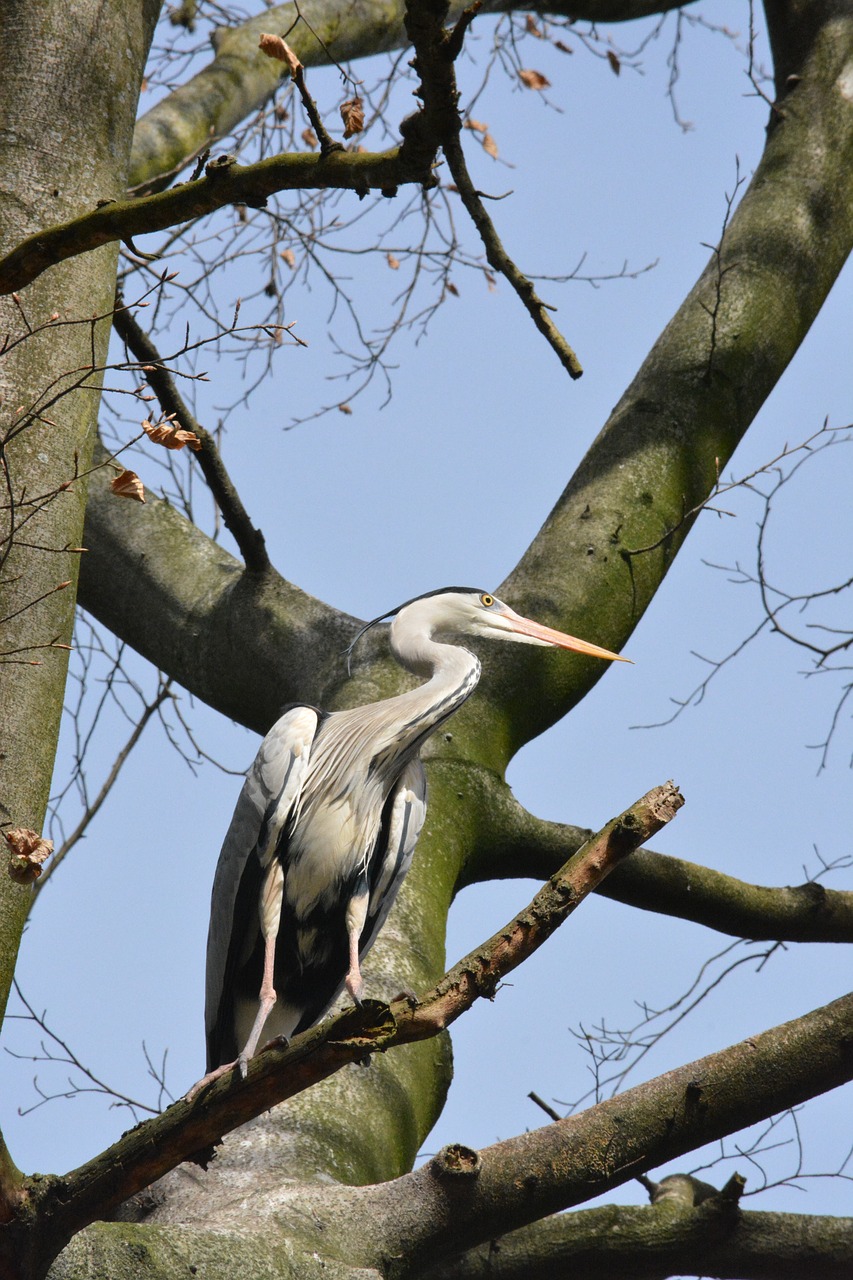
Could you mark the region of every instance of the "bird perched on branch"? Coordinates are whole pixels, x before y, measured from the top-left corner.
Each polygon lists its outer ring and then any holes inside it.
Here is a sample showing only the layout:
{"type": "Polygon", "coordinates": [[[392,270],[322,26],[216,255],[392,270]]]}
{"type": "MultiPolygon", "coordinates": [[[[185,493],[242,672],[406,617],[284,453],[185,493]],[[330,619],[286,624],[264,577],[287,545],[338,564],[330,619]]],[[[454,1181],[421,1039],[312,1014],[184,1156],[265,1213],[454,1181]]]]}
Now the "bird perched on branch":
{"type": "Polygon", "coordinates": [[[345,987],[357,1003],[364,989],[359,963],[374,942],[409,868],[426,812],[426,779],[418,754],[425,740],[465,702],[477,685],[481,664],[472,653],[446,639],[471,636],[560,648],[607,660],[623,660],[616,654],[519,616],[509,606],[483,590],[453,587],[420,596],[366,624],[355,636],[349,651],[366,631],[393,615],[389,643],[396,661],[426,682],[408,692],[363,707],[328,713],[304,704],[289,707],[269,731],[248,774],[221,851],[213,886],[207,958],[206,1009],[208,1072],[189,1096],[237,1065],[244,1076],[261,1038],[290,1037],[316,1024],[345,987]]]}

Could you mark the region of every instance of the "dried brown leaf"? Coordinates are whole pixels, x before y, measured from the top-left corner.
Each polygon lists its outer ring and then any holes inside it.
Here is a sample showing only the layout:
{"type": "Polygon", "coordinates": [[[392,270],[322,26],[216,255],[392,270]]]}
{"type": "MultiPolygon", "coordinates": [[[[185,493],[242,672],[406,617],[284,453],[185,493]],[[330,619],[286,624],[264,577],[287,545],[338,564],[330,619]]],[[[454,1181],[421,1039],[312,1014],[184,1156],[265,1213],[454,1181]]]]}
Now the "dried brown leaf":
{"type": "Polygon", "coordinates": [[[180,450],[188,445],[194,451],[200,451],[202,443],[198,436],[192,431],[180,428],[171,420],[171,416],[157,425],[147,421],[142,423],[143,430],[151,441],[171,450],[180,450]]]}
{"type": "Polygon", "coordinates": [[[486,133],[483,138],[483,148],[491,157],[496,158],[498,157],[498,147],[493,137],[490,133],[486,133]]]}
{"type": "Polygon", "coordinates": [[[609,49],[606,54],[609,64],[614,74],[618,76],[621,70],[621,64],[617,55],[609,49]]]}
{"type": "Polygon", "coordinates": [[[447,291],[457,298],[459,295],[459,291],[457,287],[451,282],[447,282],[446,287],[447,291]]]}
{"type": "Polygon", "coordinates": [[[344,403],[338,406],[340,412],[348,416],[352,416],[353,410],[349,404],[344,403]]]}
{"type": "Polygon", "coordinates": [[[110,488],[115,495],[130,498],[145,503],[144,487],[137,474],[131,470],[125,470],[111,481],[110,488]]]}
{"type": "Polygon", "coordinates": [[[293,270],[295,267],[296,261],[294,252],[290,247],[281,251],[280,256],[285,263],[293,270]]]}
{"type": "Polygon", "coordinates": [[[543,32],[536,22],[534,16],[528,13],[525,20],[525,28],[527,33],[539,39],[543,39],[544,37],[543,32]]]}
{"type": "Polygon", "coordinates": [[[488,129],[488,124],[467,117],[463,123],[463,127],[476,132],[482,133],[486,133],[488,129]]]}
{"type": "Polygon", "coordinates": [[[574,54],[574,49],[558,39],[554,41],[554,47],[566,54],[574,54]]]}
{"type": "Polygon", "coordinates": [[[386,260],[389,267],[393,270],[398,270],[400,266],[400,263],[393,253],[388,252],[386,256],[386,260]]]}
{"type": "Polygon", "coordinates": [[[519,78],[526,87],[532,90],[541,90],[550,87],[550,81],[541,73],[535,70],[529,69],[521,69],[518,73],[519,78]]]}
{"type": "Polygon", "coordinates": [[[269,34],[261,34],[259,41],[259,48],[267,56],[285,63],[289,68],[291,75],[295,76],[303,65],[294,52],[282,37],[269,34]]]}
{"type": "Polygon", "coordinates": [[[340,114],[345,127],[343,137],[347,139],[363,131],[365,119],[362,100],[359,96],[344,102],[340,107],[340,114]]]}
{"type": "Polygon", "coordinates": [[[53,851],[53,841],[42,838],[37,831],[25,828],[11,828],[3,833],[10,853],[8,874],[16,882],[22,884],[31,884],[42,875],[42,865],[53,851]]]}
{"type": "Polygon", "coordinates": [[[306,127],[302,132],[301,136],[306,145],[313,150],[318,146],[318,139],[316,133],[310,127],[306,127]]]}

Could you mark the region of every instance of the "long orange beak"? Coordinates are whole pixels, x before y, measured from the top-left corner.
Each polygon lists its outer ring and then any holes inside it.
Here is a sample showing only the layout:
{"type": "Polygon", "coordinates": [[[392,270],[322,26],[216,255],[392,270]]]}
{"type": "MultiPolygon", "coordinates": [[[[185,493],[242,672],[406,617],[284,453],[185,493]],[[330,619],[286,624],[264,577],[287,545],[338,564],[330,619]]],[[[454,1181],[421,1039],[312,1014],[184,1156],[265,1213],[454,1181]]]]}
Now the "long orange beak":
{"type": "Polygon", "coordinates": [[[593,644],[535,622],[522,616],[507,608],[504,616],[509,624],[511,632],[529,639],[531,642],[561,648],[604,660],[630,662],[630,659],[593,644]]]}

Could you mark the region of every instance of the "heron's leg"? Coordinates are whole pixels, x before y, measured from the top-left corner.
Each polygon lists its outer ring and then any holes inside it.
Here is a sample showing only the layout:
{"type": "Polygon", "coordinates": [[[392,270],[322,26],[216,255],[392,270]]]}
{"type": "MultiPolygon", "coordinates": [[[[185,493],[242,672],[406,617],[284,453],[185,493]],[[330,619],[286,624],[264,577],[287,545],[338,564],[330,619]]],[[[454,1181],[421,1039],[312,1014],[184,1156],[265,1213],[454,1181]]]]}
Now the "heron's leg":
{"type": "Polygon", "coordinates": [[[192,1087],[184,1097],[189,1103],[204,1088],[231,1071],[234,1067],[238,1067],[242,1078],[246,1078],[249,1060],[253,1057],[263,1028],[270,1013],[276,1002],[277,997],[273,982],[276,935],[265,939],[264,968],[263,976],[259,997],[259,1007],[251,1030],[245,1045],[236,1060],[222,1065],[209,1072],[192,1087]]]}
{"type": "Polygon", "coordinates": [[[261,931],[264,938],[264,965],[257,1013],[248,1038],[237,1059],[214,1068],[195,1084],[185,1096],[187,1101],[191,1101],[204,1088],[232,1070],[235,1066],[239,1067],[241,1077],[245,1079],[249,1060],[253,1057],[264,1026],[277,999],[274,983],[274,970],[275,950],[280,920],[284,879],[281,865],[276,858],[268,866],[260,895],[259,908],[261,931]]]}
{"type": "Polygon", "coordinates": [[[360,1003],[363,992],[363,982],[360,970],[359,957],[359,942],[366,918],[369,901],[369,893],[363,892],[352,897],[348,904],[345,917],[349,944],[349,967],[345,982],[346,989],[356,1003],[360,1003]]]}
{"type": "Polygon", "coordinates": [[[274,969],[276,942],[280,923],[284,882],[283,868],[277,858],[273,858],[267,868],[262,887],[259,904],[261,932],[264,939],[264,963],[262,980],[258,1000],[258,1010],[248,1038],[237,1059],[241,1077],[246,1078],[248,1062],[254,1054],[264,1026],[277,999],[274,983],[274,969]]]}
{"type": "Polygon", "coordinates": [[[277,994],[273,983],[275,953],[277,932],[271,936],[265,937],[264,966],[262,981],[259,996],[259,1007],[251,1030],[245,1045],[238,1056],[237,1062],[242,1078],[246,1077],[249,1060],[253,1057],[262,1031],[269,1015],[277,1000],[277,994]]]}

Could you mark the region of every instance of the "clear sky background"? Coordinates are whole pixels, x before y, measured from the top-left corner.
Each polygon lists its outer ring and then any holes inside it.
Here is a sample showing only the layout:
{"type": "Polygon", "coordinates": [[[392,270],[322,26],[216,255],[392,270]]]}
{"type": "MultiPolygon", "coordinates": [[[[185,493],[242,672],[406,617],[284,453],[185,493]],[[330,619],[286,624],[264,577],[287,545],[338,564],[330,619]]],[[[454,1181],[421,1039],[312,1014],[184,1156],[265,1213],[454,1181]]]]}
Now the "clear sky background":
{"type": "MultiPolygon", "coordinates": [[[[767,111],[745,77],[745,40],[689,27],[679,50],[678,104],[689,132],[675,124],[667,89],[675,19],[643,53],[641,71],[624,64],[620,75],[563,32],[571,57],[533,38],[523,46],[523,62],[552,80],[547,96],[516,88],[496,70],[471,114],[488,124],[501,152],[497,162],[469,147],[475,180],[485,191],[513,194],[491,208],[508,249],[527,273],[566,275],[585,253],[584,272],[611,273],[658,264],[635,280],[540,286],[586,371],[572,384],[508,288],[461,269],[422,342],[399,339],[391,402],[375,387],[341,412],[288,431],[293,419],[340,394],[322,381],[342,366],[326,342],[329,302],[322,289],[291,291],[287,316],[310,347],[281,351],[272,377],[230,417],[224,458],[279,570],[302,588],[357,616],[369,618],[422,591],[460,580],[495,590],[522,553],[659,333],[693,283],[718,236],[737,170],[749,178],[761,154],[767,111]]],[[[844,677],[803,678],[807,656],[776,636],[764,635],[717,676],[703,701],[665,728],[633,729],[665,718],[708,672],[696,654],[723,659],[761,618],[755,590],[707,563],[753,567],[760,501],[740,491],[721,503],[734,517],[704,514],[626,650],[636,665],[614,667],[570,718],[522,751],[509,775],[518,798],[540,817],[597,827],[656,784],[674,777],[688,804],[653,847],[763,885],[797,884],[827,861],[850,857],[852,732],[846,709],[821,772],[812,745],[825,739],[844,677]]],[[[152,724],[89,832],[36,904],[19,969],[25,995],[86,1064],[118,1090],[154,1101],[141,1046],[157,1059],[168,1049],[167,1081],[176,1096],[203,1070],[203,970],[209,892],[215,861],[241,783],[207,763],[192,772],[152,724]]],[[[454,1028],[456,1076],[447,1108],[425,1149],[456,1140],[480,1147],[545,1121],[526,1093],[569,1102],[590,1088],[588,1058],[571,1029],[628,1026],[637,1019],[637,1001],[660,1007],[678,997],[729,939],[697,927],[593,899],[497,994],[454,1028]]],[[[851,961],[842,948],[788,946],[763,965],[743,963],[628,1079],[639,1081],[816,1007],[849,988],[851,961]]],[[[851,421],[851,275],[849,269],[731,465],[733,475],[744,475],[829,422],[851,421]]],[[[781,495],[769,534],[770,572],[787,590],[821,589],[850,575],[850,444],[815,457],[781,495]]],[[[93,1155],[131,1123],[131,1116],[86,1093],[14,1116],[38,1100],[31,1079],[50,1093],[65,1088],[67,1068],[0,1057],[3,1122],[14,1158],[25,1170],[62,1171],[93,1155]]],[[[453,908],[448,941],[449,963],[488,935],[533,895],[533,881],[468,889],[453,908]]],[[[850,1089],[813,1104],[800,1116],[807,1172],[823,1174],[839,1166],[853,1142],[850,1089]]],[[[248,767],[258,739],[183,695],[181,705],[204,749],[236,771],[248,767]]],[[[380,257],[346,264],[367,327],[382,327],[401,278],[380,257]]],[[[806,1181],[755,1199],[754,1207],[852,1213],[851,1182],[806,1181]]],[[[207,426],[240,394],[240,368],[211,354],[197,411],[207,426]]],[[[95,789],[129,728],[118,716],[97,734],[90,767],[95,789]]],[[[787,1144],[761,1158],[773,1179],[794,1173],[798,1158],[793,1125],[785,1121],[768,1141],[787,1144]]],[[[40,1034],[27,1021],[11,1021],[3,1044],[19,1053],[37,1053],[40,1034]]],[[[707,5],[706,16],[746,33],[748,8],[707,5]]],[[[321,105],[338,100],[334,75],[311,72],[311,89],[321,105]]],[[[736,1169],[759,1187],[759,1169],[742,1156],[709,1176],[719,1184],[736,1169]]],[[[471,51],[482,58],[492,45],[493,20],[477,19],[471,51]]],[[[228,277],[227,301],[252,291],[245,269],[228,277]]],[[[623,50],[651,29],[645,24],[613,31],[623,50]]],[[[459,68],[463,94],[475,91],[480,74],[469,60],[459,68]]],[[[642,1190],[629,1184],[609,1198],[642,1202],[642,1190]]],[[[145,663],[129,659],[139,680],[154,687],[145,663]]],[[[839,870],[825,883],[849,888],[849,871],[839,870]]],[[[713,1153],[688,1156],[675,1167],[692,1169],[713,1153]]],[[[258,301],[245,304],[243,321],[261,317],[258,301]]],[[[380,72],[377,63],[357,68],[367,81],[380,72]]],[[[74,744],[66,734],[60,773],[74,744]]],[[[826,620],[841,626],[845,605],[826,620]]]]}

